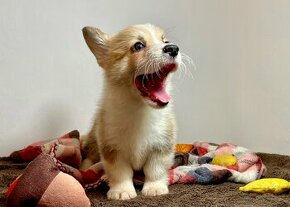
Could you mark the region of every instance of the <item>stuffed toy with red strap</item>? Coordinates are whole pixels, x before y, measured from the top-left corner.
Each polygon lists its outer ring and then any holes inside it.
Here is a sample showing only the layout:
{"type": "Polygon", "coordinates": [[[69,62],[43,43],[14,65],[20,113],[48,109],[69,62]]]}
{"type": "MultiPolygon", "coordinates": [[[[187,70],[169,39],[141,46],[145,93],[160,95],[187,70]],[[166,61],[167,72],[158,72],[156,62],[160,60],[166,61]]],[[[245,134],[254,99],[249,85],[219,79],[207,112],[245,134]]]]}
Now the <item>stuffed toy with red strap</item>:
{"type": "Polygon", "coordinates": [[[68,174],[61,172],[55,163],[52,156],[47,154],[40,154],[31,162],[29,164],[22,175],[17,178],[9,187],[6,194],[7,198],[7,207],[22,207],[24,206],[31,207],[37,206],[42,207],[87,207],[91,206],[89,198],[87,197],[84,189],[80,183],[72,176],[68,174]]]}

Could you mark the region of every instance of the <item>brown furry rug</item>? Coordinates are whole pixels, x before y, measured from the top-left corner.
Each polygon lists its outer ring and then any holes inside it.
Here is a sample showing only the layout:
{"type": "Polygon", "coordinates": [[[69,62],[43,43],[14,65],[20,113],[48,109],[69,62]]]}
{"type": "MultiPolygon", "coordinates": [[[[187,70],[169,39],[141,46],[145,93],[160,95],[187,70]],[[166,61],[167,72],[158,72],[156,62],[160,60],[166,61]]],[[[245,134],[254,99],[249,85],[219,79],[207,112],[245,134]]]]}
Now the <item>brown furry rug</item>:
{"type": "MultiPolygon", "coordinates": [[[[241,184],[227,182],[222,184],[210,185],[186,185],[178,184],[170,186],[170,192],[168,195],[156,197],[145,197],[140,194],[141,186],[137,186],[138,192],[137,198],[127,201],[111,201],[106,199],[106,191],[109,189],[104,185],[96,189],[88,191],[87,194],[90,199],[93,206],[134,206],[138,207],[145,206],[159,207],[164,206],[168,206],[172,207],[179,206],[253,206],[265,206],[290,207],[290,193],[279,195],[266,194],[248,193],[243,193],[238,190],[241,184]]],[[[289,181],[290,179],[290,156],[286,156],[274,154],[258,153],[267,167],[268,171],[265,177],[276,177],[283,178],[289,181]]],[[[13,163],[6,158],[0,158],[0,207],[5,206],[6,200],[4,194],[8,184],[12,182],[23,170],[25,168],[26,164],[13,163]]]]}

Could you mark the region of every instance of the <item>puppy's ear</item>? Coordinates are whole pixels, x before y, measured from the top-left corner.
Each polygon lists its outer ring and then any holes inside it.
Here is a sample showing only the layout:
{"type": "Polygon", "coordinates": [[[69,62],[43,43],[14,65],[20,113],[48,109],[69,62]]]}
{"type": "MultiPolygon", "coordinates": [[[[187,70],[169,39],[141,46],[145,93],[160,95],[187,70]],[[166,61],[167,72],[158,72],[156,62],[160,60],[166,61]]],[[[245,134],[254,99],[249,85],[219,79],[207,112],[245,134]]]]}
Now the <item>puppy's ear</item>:
{"type": "Polygon", "coordinates": [[[92,27],[84,27],[82,30],[84,38],[89,48],[95,56],[99,64],[102,66],[102,65],[105,61],[104,59],[106,58],[108,50],[108,45],[109,35],[108,35],[100,30],[100,29],[92,27]]]}

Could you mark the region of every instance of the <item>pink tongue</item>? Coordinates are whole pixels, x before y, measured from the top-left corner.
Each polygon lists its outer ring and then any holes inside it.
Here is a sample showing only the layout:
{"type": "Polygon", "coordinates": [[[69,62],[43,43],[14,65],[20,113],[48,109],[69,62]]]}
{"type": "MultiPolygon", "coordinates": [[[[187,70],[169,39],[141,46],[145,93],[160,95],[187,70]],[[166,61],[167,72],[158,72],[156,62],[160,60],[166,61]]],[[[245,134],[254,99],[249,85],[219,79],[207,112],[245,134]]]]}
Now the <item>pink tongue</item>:
{"type": "Polygon", "coordinates": [[[164,78],[160,78],[155,74],[153,75],[154,79],[150,79],[150,77],[146,84],[147,86],[148,95],[152,100],[157,101],[163,103],[167,103],[169,102],[171,98],[167,93],[165,89],[164,82],[164,78]]]}
{"type": "Polygon", "coordinates": [[[142,94],[144,96],[146,96],[152,100],[160,105],[165,105],[169,102],[171,98],[167,93],[165,89],[165,81],[168,74],[170,72],[175,68],[175,64],[169,64],[164,67],[161,69],[163,70],[158,73],[154,73],[150,75],[146,78],[144,76],[140,76],[135,79],[135,83],[138,89],[142,94]]]}
{"type": "Polygon", "coordinates": [[[155,89],[149,88],[148,89],[149,95],[151,99],[162,102],[163,103],[167,103],[169,102],[171,98],[167,93],[164,87],[162,86],[161,85],[158,89],[154,88],[155,89]]]}

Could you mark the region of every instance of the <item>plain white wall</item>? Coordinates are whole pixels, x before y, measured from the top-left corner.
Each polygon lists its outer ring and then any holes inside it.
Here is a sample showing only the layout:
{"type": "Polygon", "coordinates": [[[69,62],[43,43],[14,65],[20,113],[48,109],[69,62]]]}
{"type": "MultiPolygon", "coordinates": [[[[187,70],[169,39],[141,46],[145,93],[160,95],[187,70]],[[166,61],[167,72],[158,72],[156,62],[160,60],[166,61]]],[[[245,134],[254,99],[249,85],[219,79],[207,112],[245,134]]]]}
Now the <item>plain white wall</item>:
{"type": "Polygon", "coordinates": [[[230,142],[242,145],[256,151],[272,152],[290,155],[290,27],[288,19],[290,19],[290,3],[285,1],[194,1],[190,0],[176,1],[172,0],[126,1],[82,1],[32,0],[28,1],[0,0],[0,155],[6,155],[13,151],[40,139],[54,138],[72,129],[79,129],[82,134],[88,131],[102,89],[102,72],[82,39],[81,28],[87,25],[97,26],[110,33],[116,32],[122,28],[131,24],[151,22],[164,28],[169,33],[169,37],[180,45],[182,51],[194,59],[197,69],[189,68],[194,78],[177,74],[175,81],[175,107],[179,128],[179,142],[190,143],[197,140],[216,142],[230,142]]]}

